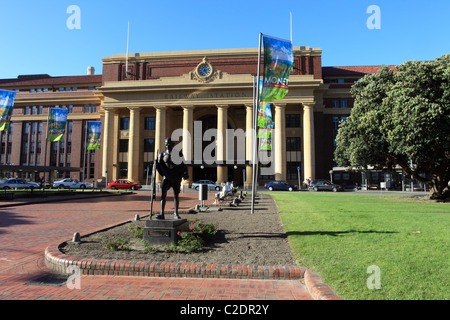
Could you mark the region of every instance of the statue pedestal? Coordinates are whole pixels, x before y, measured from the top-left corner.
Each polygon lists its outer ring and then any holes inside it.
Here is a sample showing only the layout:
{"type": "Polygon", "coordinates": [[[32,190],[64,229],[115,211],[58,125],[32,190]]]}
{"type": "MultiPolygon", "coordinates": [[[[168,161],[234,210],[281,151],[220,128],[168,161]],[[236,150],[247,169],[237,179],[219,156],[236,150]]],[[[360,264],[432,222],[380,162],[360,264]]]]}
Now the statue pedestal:
{"type": "Polygon", "coordinates": [[[143,232],[143,239],[147,241],[149,245],[168,245],[172,242],[177,242],[177,232],[188,231],[188,224],[187,219],[164,219],[162,220],[147,220],[143,232]]]}

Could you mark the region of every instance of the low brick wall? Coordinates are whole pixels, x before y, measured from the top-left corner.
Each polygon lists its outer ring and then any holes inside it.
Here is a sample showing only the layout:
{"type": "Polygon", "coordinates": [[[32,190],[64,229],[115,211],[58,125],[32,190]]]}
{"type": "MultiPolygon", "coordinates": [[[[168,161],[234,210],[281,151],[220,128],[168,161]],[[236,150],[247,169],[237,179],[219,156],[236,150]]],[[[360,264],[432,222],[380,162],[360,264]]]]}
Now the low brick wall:
{"type": "Polygon", "coordinates": [[[306,269],[298,266],[273,266],[239,265],[203,264],[187,263],[171,263],[167,262],[111,260],[98,260],[75,257],[68,256],[61,252],[58,245],[46,247],[45,253],[45,264],[49,269],[59,273],[67,273],[68,266],[74,266],[78,267],[83,275],[106,275],[129,276],[166,277],[184,277],[207,278],[224,278],[247,279],[279,279],[288,280],[303,279],[306,269]]]}

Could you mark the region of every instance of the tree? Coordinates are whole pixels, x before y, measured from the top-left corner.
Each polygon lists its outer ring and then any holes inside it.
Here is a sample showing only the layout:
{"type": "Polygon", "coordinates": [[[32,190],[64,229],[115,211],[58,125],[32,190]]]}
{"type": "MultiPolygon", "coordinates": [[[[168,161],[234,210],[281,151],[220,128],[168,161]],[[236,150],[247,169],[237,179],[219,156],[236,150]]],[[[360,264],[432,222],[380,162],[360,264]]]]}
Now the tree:
{"type": "Polygon", "coordinates": [[[396,67],[397,73],[384,65],[378,73],[365,76],[352,87],[351,92],[355,99],[354,107],[346,122],[341,122],[336,140],[335,161],[341,166],[366,167],[370,165],[380,168],[391,168],[398,164],[410,179],[412,175],[419,181],[430,186],[430,197],[436,199],[450,197],[450,55],[445,55],[432,61],[410,61],[396,67]]]}

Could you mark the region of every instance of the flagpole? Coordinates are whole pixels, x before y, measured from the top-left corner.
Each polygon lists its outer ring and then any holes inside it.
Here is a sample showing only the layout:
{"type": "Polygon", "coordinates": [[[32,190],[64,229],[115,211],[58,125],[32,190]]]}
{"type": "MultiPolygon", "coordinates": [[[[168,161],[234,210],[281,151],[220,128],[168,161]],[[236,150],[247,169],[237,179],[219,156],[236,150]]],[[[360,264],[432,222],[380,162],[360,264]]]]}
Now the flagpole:
{"type": "MultiPolygon", "coordinates": [[[[48,136],[49,126],[49,118],[51,109],[49,106],[48,108],[47,122],[46,135],[45,142],[44,161],[43,165],[44,167],[46,166],[47,154],[48,136]]],[[[44,181],[43,188],[45,191],[45,177],[46,173],[44,169],[44,181]]],[[[50,170],[49,172],[49,180],[50,178],[50,170]]]]}
{"type": "Polygon", "coordinates": [[[127,39],[127,45],[126,62],[125,79],[129,78],[128,77],[128,63],[129,47],[129,31],[130,23],[128,20],[128,24],[127,39]]]}
{"type": "Polygon", "coordinates": [[[292,35],[293,37],[292,28],[292,12],[290,12],[290,37],[291,43],[293,42],[293,38],[292,35]]]}
{"type": "Polygon", "coordinates": [[[87,146],[87,120],[85,123],[85,145],[84,156],[83,173],[82,182],[86,181],[85,180],[85,174],[86,162],[87,146]]]}
{"type": "Polygon", "coordinates": [[[257,115],[259,102],[259,98],[260,92],[259,92],[261,61],[261,51],[262,33],[260,33],[259,36],[258,59],[256,90],[256,96],[254,100],[253,117],[254,117],[253,124],[253,155],[252,178],[252,195],[251,210],[251,214],[255,213],[254,212],[254,205],[256,192],[257,174],[257,169],[256,165],[258,161],[258,156],[257,151],[258,147],[257,138],[257,115]]]}

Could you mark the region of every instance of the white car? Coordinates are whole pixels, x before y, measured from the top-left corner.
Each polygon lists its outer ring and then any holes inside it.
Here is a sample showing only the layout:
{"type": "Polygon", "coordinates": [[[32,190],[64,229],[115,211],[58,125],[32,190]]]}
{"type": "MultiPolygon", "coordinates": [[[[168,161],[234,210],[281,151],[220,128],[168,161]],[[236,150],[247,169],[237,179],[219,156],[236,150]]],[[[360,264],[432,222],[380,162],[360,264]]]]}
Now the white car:
{"type": "Polygon", "coordinates": [[[0,183],[0,189],[30,189],[39,188],[40,186],[38,183],[32,182],[19,178],[10,178],[0,183]]]}
{"type": "Polygon", "coordinates": [[[62,189],[65,188],[76,189],[80,189],[91,188],[91,184],[86,182],[81,182],[76,179],[71,178],[68,178],[57,181],[55,181],[53,185],[54,188],[62,189]]]}

